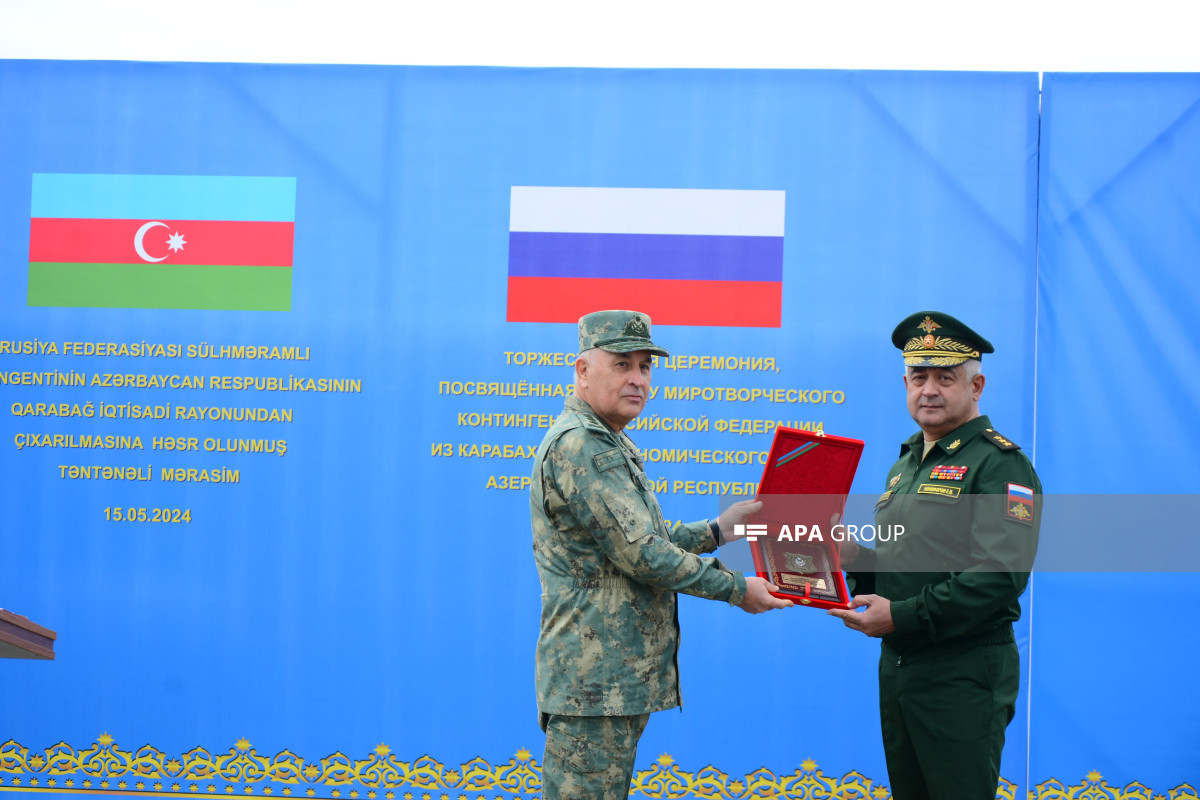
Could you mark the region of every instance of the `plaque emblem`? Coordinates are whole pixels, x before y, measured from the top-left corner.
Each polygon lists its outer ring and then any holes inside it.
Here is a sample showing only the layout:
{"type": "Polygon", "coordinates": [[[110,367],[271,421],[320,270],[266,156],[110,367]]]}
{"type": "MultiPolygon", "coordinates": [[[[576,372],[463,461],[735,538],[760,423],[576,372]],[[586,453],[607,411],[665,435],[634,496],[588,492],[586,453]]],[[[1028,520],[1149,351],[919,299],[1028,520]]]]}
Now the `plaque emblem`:
{"type": "Polygon", "coordinates": [[[802,554],[789,553],[785,553],[785,560],[788,567],[798,573],[812,573],[816,571],[816,566],[811,556],[802,554]]]}

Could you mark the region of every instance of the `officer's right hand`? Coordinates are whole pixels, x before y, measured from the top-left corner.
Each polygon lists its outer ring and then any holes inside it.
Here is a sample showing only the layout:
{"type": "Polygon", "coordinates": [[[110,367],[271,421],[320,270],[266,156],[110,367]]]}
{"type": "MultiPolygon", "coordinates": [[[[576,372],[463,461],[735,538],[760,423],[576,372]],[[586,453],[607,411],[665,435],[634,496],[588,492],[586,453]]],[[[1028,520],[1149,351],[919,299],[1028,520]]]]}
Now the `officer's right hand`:
{"type": "Polygon", "coordinates": [[[794,605],[792,601],[774,597],[769,592],[778,591],[778,587],[764,578],[753,576],[746,577],[747,589],[744,597],[738,606],[747,613],[756,614],[775,609],[785,608],[794,605]]]}

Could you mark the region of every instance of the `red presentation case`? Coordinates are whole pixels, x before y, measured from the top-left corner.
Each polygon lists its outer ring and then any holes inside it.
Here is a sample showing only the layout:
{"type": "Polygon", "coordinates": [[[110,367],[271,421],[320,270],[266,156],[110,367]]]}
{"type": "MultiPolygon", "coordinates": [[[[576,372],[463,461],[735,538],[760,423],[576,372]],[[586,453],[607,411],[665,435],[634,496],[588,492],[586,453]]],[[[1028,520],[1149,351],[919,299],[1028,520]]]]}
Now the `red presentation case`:
{"type": "Polygon", "coordinates": [[[747,524],[747,532],[759,534],[749,542],[757,574],[780,587],[774,596],[790,600],[797,604],[821,608],[848,608],[850,597],[841,568],[838,547],[830,521],[832,514],[842,515],[864,445],[861,440],[778,427],[757,494],[765,505],[747,524]]]}

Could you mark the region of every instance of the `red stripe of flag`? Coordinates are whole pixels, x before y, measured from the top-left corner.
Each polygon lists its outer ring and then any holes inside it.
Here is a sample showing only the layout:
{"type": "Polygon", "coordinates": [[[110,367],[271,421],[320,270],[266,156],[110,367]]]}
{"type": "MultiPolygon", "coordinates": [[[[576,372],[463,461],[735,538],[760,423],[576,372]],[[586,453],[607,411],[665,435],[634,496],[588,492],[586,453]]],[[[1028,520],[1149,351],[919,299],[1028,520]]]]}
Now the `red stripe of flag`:
{"type": "Polygon", "coordinates": [[[162,220],[35,218],[31,220],[30,262],[103,263],[149,264],[135,250],[135,236],[144,224],[155,220],[166,224],[147,229],[141,243],[147,255],[163,264],[267,266],[292,266],[294,222],[162,220]],[[184,243],[181,250],[169,250],[168,236],[181,233],[184,243]]]}
{"type": "Polygon", "coordinates": [[[781,327],[782,284],[777,282],[578,278],[549,278],[509,276],[507,320],[521,322],[575,322],[586,313],[607,308],[633,308],[648,314],[656,324],[760,327],[781,327]]]}

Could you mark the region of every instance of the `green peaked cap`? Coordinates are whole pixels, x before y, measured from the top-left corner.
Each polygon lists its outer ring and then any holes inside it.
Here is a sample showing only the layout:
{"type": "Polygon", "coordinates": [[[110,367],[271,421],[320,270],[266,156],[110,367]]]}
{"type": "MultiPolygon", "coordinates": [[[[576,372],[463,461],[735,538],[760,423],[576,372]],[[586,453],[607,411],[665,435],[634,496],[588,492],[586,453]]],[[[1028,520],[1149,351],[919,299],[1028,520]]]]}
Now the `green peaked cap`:
{"type": "Polygon", "coordinates": [[[982,354],[995,352],[990,342],[953,316],[937,311],[919,311],[907,317],[898,324],[892,334],[892,343],[902,352],[906,366],[919,367],[952,367],[971,359],[981,359],[982,354]]]}

